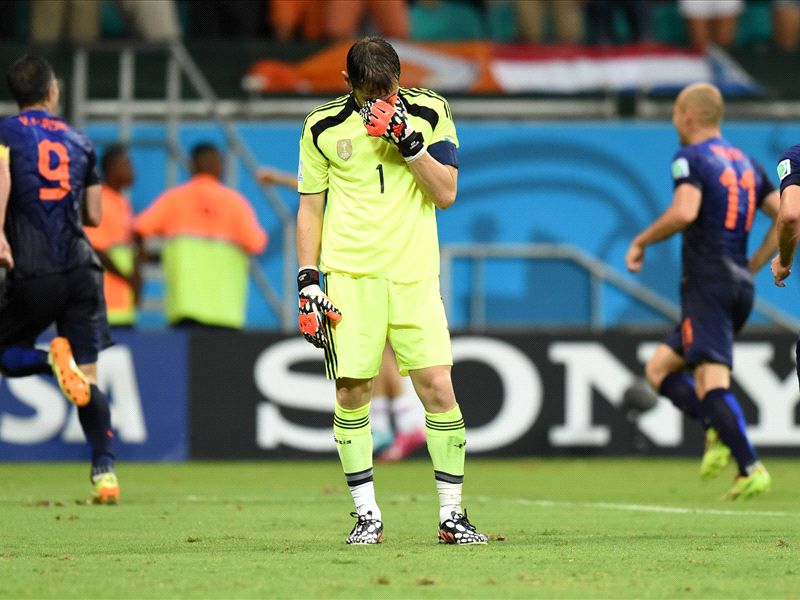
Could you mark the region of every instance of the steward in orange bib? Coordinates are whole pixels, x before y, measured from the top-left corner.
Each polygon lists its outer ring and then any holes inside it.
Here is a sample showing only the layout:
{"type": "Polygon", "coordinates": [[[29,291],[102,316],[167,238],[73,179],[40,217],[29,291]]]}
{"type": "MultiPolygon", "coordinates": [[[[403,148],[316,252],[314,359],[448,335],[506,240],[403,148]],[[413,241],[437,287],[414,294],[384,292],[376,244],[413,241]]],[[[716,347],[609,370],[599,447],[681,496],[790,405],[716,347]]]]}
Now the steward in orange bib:
{"type": "Polygon", "coordinates": [[[137,303],[141,285],[141,281],[134,246],[133,222],[134,216],[130,202],[123,194],[123,190],[130,187],[134,181],[134,172],[128,152],[123,145],[112,145],[104,153],[101,162],[104,180],[101,190],[103,218],[100,225],[96,227],[85,227],[85,231],[104,268],[104,293],[106,301],[109,325],[128,327],[135,325],[137,303]]]}
{"type": "Polygon", "coordinates": [[[248,201],[240,193],[221,184],[223,159],[217,148],[209,144],[198,144],[192,151],[192,177],[188,182],[166,191],[135,220],[134,230],[142,238],[161,237],[164,241],[161,257],[166,286],[165,301],[166,318],[170,325],[194,325],[239,329],[244,326],[246,313],[249,256],[263,253],[267,244],[267,236],[248,201]]]}

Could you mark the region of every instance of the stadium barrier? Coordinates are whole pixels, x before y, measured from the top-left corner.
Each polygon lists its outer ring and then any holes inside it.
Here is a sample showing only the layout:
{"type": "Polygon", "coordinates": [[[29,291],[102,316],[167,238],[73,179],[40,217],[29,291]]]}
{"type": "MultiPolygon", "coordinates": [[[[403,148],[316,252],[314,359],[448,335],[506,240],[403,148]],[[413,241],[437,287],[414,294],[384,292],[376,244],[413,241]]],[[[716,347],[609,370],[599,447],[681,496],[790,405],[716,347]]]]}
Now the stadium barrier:
{"type": "MultiPolygon", "coordinates": [[[[123,331],[114,333],[115,345],[101,353],[98,363],[98,385],[108,396],[112,406],[112,424],[115,434],[115,450],[120,459],[150,461],[182,461],[188,457],[187,431],[188,336],[182,332],[141,333],[123,331]]],[[[0,460],[68,460],[87,459],[88,451],[78,419],[76,407],[66,401],[52,378],[34,376],[16,379],[3,378],[0,384],[0,460]]]]}
{"type": "MultiPolygon", "coordinates": [[[[101,387],[109,393],[119,456],[124,460],[244,459],[336,456],[331,427],[334,388],[323,376],[322,353],[297,336],[254,332],[239,334],[125,333],[117,336],[118,344],[101,354],[101,387]]],[[[695,455],[702,448],[702,432],[696,424],[685,421],[665,398],[643,413],[623,403],[628,389],[641,377],[644,363],[664,332],[530,332],[462,333],[453,335],[454,385],[468,425],[468,451],[475,455],[624,455],[628,454],[695,455]]],[[[749,332],[737,342],[733,384],[743,406],[753,443],[770,454],[795,454],[800,447],[800,396],[793,363],[794,339],[789,333],[749,332]]],[[[53,381],[31,377],[17,380],[4,379],[0,387],[0,457],[4,460],[53,460],[85,458],[87,452],[73,407],[62,399],[53,381]]]]}
{"type": "MultiPolygon", "coordinates": [[[[669,168],[678,143],[670,123],[546,122],[463,122],[454,108],[460,143],[459,195],[455,206],[437,215],[440,245],[569,244],[625,275],[624,255],[631,239],[667,207],[673,194],[669,168]]],[[[482,289],[487,327],[584,327],[592,320],[591,280],[586,271],[562,261],[535,261],[520,258],[486,261],[482,289]],[[529,310],[517,310],[522,302],[529,310]]],[[[294,312],[296,298],[283,292],[295,288],[285,280],[285,264],[296,267],[293,245],[289,253],[281,219],[265,201],[252,178],[240,168],[230,174],[238,189],[252,201],[261,223],[269,232],[272,241],[266,253],[256,259],[275,289],[294,312]]],[[[300,121],[263,123],[237,122],[235,126],[260,163],[291,171],[296,168],[300,121]]],[[[775,162],[781,151],[800,140],[800,127],[794,122],[727,123],[725,135],[761,162],[776,185],[775,162]]],[[[680,272],[680,243],[677,237],[648,249],[646,266],[640,276],[626,275],[677,303],[680,272]]],[[[162,149],[134,146],[133,160],[139,176],[130,194],[137,213],[150,204],[167,186],[165,167],[169,155],[162,149]]],[[[631,325],[666,326],[668,322],[628,295],[605,285],[602,314],[596,316],[605,327],[623,327],[631,325]]],[[[463,258],[453,261],[449,322],[454,329],[469,328],[474,291],[474,261],[463,258]]],[[[789,314],[800,316],[796,294],[775,287],[767,268],[757,276],[757,295],[789,314]]],[[[281,328],[282,323],[254,284],[250,286],[247,326],[265,329],[281,328]]],[[[209,123],[187,122],[180,127],[181,145],[185,148],[203,140],[226,145],[224,131],[209,123]]],[[[133,140],[162,139],[169,131],[162,123],[137,123],[132,132],[133,140]]],[[[94,122],[87,129],[93,140],[118,140],[119,127],[94,122]]],[[[751,231],[751,248],[758,244],[767,230],[768,219],[758,215],[751,231]]],[[[284,189],[275,191],[293,214],[299,201],[296,192],[284,189]]],[[[159,282],[147,281],[144,290],[146,299],[162,295],[159,282]]],[[[140,325],[151,326],[163,323],[163,316],[159,322],[140,320],[140,325]]],[[[764,325],[765,319],[755,314],[752,322],[764,325]]],[[[796,285],[800,275],[792,274],[790,285],[796,285]]]]}

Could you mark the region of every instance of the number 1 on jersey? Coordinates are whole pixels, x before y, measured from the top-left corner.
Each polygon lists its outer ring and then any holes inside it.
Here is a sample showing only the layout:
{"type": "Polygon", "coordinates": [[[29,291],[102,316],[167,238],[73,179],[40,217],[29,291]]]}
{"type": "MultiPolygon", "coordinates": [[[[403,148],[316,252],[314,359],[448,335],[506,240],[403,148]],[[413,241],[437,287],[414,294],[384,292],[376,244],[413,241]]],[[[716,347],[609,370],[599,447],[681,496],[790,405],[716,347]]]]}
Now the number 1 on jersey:
{"type": "Polygon", "coordinates": [[[380,193],[383,194],[384,192],[384,181],[383,166],[382,164],[378,164],[376,168],[379,174],[380,189],[380,193]]]}

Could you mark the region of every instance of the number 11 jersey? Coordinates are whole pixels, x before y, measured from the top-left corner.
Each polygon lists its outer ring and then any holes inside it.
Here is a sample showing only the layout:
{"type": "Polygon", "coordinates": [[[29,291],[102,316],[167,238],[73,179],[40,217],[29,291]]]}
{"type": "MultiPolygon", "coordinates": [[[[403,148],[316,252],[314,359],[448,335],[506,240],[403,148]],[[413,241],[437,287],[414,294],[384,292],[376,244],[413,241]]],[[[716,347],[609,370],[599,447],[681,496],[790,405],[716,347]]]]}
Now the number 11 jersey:
{"type": "Polygon", "coordinates": [[[75,267],[100,264],[83,230],[81,216],[81,206],[86,188],[100,182],[96,167],[96,157],[91,143],[85,135],[70,128],[65,121],[42,110],[26,110],[17,115],[0,120],[0,151],[8,154],[10,159],[11,189],[6,215],[5,232],[14,256],[15,267],[9,274],[10,278],[19,279],[69,271],[75,267]]]}
{"type": "Polygon", "coordinates": [[[672,175],[675,188],[686,183],[696,186],[702,193],[701,207],[697,219],[684,230],[682,249],[683,281],[698,283],[731,279],[750,278],[747,269],[747,240],[757,209],[774,187],[759,164],[722,138],[713,138],[697,144],[686,145],[677,152],[672,163],[672,175]]]}

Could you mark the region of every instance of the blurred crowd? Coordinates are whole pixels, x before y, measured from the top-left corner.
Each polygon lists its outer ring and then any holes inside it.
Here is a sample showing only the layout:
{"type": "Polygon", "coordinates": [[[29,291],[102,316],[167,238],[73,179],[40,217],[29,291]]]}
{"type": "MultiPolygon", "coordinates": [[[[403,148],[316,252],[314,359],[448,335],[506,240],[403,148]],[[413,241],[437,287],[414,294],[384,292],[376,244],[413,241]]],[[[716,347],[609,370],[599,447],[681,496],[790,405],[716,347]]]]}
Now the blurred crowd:
{"type": "Polygon", "coordinates": [[[224,0],[5,0],[0,3],[0,35],[38,43],[65,41],[81,43],[132,36],[143,40],[260,38],[281,41],[332,41],[354,38],[364,34],[377,34],[392,38],[425,41],[455,41],[485,39],[506,43],[614,44],[659,42],[688,45],[703,50],[711,43],[724,47],[756,41],[772,41],[779,48],[789,51],[796,49],[800,35],[800,0],[224,0]]]}

